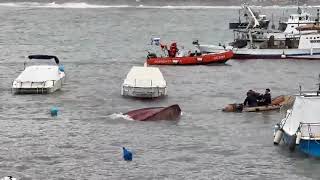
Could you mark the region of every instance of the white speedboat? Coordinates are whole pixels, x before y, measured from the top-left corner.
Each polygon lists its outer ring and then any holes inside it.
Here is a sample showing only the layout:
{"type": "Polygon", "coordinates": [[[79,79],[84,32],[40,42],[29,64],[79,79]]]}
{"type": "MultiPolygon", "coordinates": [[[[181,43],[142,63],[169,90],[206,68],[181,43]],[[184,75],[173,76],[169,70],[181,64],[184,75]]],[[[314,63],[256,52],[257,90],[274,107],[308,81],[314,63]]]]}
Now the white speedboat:
{"type": "Polygon", "coordinates": [[[164,79],[162,74],[159,69],[160,68],[154,67],[139,67],[135,66],[133,67],[132,67],[122,85],[121,91],[121,95],[142,98],[154,98],[163,96],[167,95],[167,85],[165,79],[164,79]]]}
{"type": "Polygon", "coordinates": [[[284,144],[288,145],[290,151],[294,151],[296,149],[308,155],[319,158],[320,156],[320,143],[319,145],[320,137],[320,122],[318,114],[320,105],[320,90],[312,92],[311,91],[305,92],[300,91],[300,93],[295,99],[292,109],[287,110],[286,116],[275,126],[274,137],[274,144],[277,145],[283,140],[284,144]]]}
{"type": "Polygon", "coordinates": [[[30,55],[28,62],[24,62],[24,71],[13,81],[12,86],[12,91],[17,94],[40,94],[51,93],[57,90],[61,89],[63,83],[65,79],[65,74],[63,66],[59,64],[59,60],[56,56],[42,55],[30,55]]]}

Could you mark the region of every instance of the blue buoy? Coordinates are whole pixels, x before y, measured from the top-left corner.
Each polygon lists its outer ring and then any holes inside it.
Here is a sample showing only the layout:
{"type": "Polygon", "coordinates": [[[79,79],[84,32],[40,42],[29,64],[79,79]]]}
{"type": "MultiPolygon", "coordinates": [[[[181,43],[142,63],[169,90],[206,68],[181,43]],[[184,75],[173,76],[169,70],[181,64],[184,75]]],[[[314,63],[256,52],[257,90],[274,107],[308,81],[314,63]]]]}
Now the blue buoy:
{"type": "Polygon", "coordinates": [[[123,159],[126,161],[132,161],[133,155],[132,157],[132,152],[131,152],[124,147],[123,148],[123,159]]]}
{"type": "Polygon", "coordinates": [[[59,65],[59,70],[60,72],[64,72],[64,66],[63,65],[59,65]]]}
{"type": "Polygon", "coordinates": [[[58,115],[58,111],[59,111],[57,107],[56,108],[55,106],[50,109],[51,116],[57,116],[58,115]]]}

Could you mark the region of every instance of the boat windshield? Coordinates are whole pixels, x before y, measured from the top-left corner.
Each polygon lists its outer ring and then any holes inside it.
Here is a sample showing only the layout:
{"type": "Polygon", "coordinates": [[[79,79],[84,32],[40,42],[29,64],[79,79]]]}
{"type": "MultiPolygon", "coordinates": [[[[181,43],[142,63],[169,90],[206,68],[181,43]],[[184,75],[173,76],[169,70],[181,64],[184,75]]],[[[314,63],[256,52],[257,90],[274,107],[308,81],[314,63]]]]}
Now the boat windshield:
{"type": "Polygon", "coordinates": [[[27,57],[30,59],[27,64],[25,61],[25,65],[29,65],[27,66],[34,65],[57,65],[59,64],[59,60],[56,56],[44,55],[31,55],[27,57]]]}
{"type": "Polygon", "coordinates": [[[53,60],[55,59],[31,59],[27,61],[26,60],[25,65],[28,66],[43,65],[57,65],[55,61],[53,60]]]}

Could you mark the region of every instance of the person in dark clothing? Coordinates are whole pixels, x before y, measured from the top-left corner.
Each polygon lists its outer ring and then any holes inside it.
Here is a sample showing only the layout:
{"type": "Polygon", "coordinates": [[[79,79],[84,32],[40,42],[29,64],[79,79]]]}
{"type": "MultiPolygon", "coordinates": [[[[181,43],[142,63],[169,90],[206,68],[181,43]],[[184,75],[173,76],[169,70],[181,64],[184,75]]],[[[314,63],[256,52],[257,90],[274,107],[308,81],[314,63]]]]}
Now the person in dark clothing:
{"type": "Polygon", "coordinates": [[[258,101],[262,100],[263,96],[263,95],[255,91],[251,90],[249,90],[248,93],[252,94],[257,100],[258,101]]]}
{"type": "Polygon", "coordinates": [[[253,107],[257,106],[257,98],[254,96],[255,95],[249,92],[247,92],[247,96],[243,104],[245,106],[253,107]]]}
{"type": "Polygon", "coordinates": [[[268,88],[267,88],[264,95],[263,94],[262,99],[258,104],[261,106],[266,105],[264,106],[270,105],[272,100],[271,99],[270,89],[268,88]]]}

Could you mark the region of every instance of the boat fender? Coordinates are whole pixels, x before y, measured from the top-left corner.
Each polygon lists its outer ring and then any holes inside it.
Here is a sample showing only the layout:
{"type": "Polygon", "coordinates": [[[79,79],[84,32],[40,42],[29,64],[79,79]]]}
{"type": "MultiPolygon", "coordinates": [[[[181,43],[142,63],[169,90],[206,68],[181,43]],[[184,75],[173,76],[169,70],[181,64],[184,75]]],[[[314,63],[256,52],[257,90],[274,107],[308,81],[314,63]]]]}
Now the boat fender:
{"type": "Polygon", "coordinates": [[[281,125],[277,124],[274,126],[274,130],[273,137],[275,137],[276,133],[280,128],[280,126],[281,125]]]}
{"type": "Polygon", "coordinates": [[[123,159],[126,161],[132,161],[133,157],[132,154],[133,153],[124,147],[123,148],[123,159]]]}
{"type": "Polygon", "coordinates": [[[282,138],[283,134],[283,130],[282,129],[278,129],[275,134],[274,141],[274,145],[278,145],[280,142],[282,138]]]}
{"type": "Polygon", "coordinates": [[[301,138],[302,134],[300,131],[298,133],[297,131],[296,137],[297,135],[296,141],[296,145],[299,145],[300,143],[301,138]]]}
{"type": "Polygon", "coordinates": [[[63,65],[59,65],[59,70],[60,72],[64,72],[64,66],[63,65]]]}
{"type": "Polygon", "coordinates": [[[282,59],[285,59],[286,57],[285,52],[284,54],[284,50],[281,56],[282,59]]]}
{"type": "Polygon", "coordinates": [[[289,148],[290,152],[293,152],[295,150],[296,144],[297,135],[293,135],[291,138],[291,140],[289,144],[289,148]]]}
{"type": "Polygon", "coordinates": [[[55,106],[51,108],[50,111],[51,116],[53,117],[58,115],[58,111],[59,111],[57,107],[56,108],[55,106]]]}

